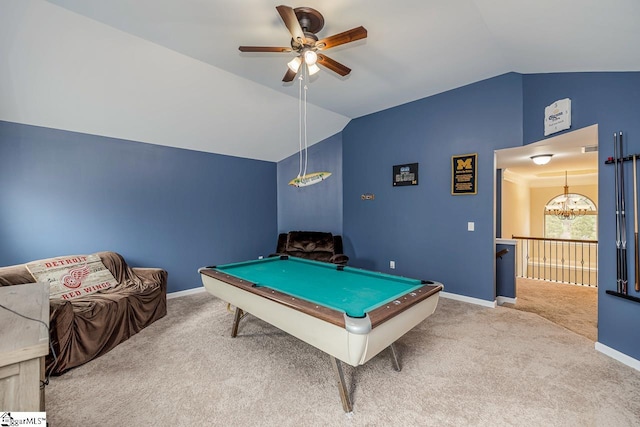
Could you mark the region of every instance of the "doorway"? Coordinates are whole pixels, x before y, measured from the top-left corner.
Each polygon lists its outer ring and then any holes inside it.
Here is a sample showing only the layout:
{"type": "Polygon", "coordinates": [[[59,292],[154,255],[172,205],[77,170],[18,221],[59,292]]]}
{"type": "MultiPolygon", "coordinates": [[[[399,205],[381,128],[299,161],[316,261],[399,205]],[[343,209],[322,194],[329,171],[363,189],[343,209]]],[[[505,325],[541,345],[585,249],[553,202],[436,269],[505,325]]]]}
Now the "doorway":
{"type": "MultiPolygon", "coordinates": [[[[496,237],[507,239],[517,238],[521,247],[520,239],[544,245],[549,236],[550,203],[554,198],[563,194],[565,185],[570,188],[570,192],[582,195],[593,201],[598,201],[598,126],[594,125],[520,147],[495,151],[495,170],[500,170],[496,198],[500,202],[496,207],[496,237]],[[546,165],[535,164],[530,158],[548,153],[552,157],[546,165]]],[[[597,341],[597,280],[586,284],[566,279],[565,270],[579,265],[584,273],[585,267],[584,258],[572,260],[561,251],[560,255],[545,251],[535,255],[524,248],[516,249],[516,263],[520,263],[516,281],[515,298],[502,306],[535,313],[557,324],[593,340],[597,341]],[[542,264],[545,275],[535,276],[530,273],[537,268],[539,272],[542,264]]],[[[590,275],[597,274],[597,252],[594,261],[587,264],[590,275]]],[[[564,244],[577,246],[572,235],[564,244]]],[[[597,240],[597,228],[591,234],[597,240]]]]}

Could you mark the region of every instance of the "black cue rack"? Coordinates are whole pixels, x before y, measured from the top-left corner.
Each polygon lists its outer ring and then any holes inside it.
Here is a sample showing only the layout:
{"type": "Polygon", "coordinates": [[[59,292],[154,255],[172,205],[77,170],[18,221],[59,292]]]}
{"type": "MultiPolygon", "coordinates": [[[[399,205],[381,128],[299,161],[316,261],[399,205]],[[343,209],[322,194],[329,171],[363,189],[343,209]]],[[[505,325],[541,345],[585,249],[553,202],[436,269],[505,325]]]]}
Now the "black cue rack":
{"type": "MultiPolygon", "coordinates": [[[[640,297],[633,296],[612,290],[606,290],[605,293],[609,295],[615,296],[621,298],[639,303],[640,303],[640,297]]],[[[629,155],[625,156],[620,160],[624,163],[626,161],[633,161],[635,156],[636,161],[640,160],[640,154],[636,154],[634,155],[629,155]]],[[[612,164],[616,161],[613,159],[609,159],[604,162],[606,164],[612,164]]],[[[637,206],[634,206],[634,210],[638,208],[637,206]]]]}
{"type": "Polygon", "coordinates": [[[605,290],[606,294],[614,296],[633,301],[640,303],[640,298],[630,295],[611,290],[605,290]]]}
{"type": "MultiPolygon", "coordinates": [[[[634,156],[635,155],[628,155],[623,158],[622,161],[632,161],[634,156]]],[[[614,160],[609,159],[604,162],[606,164],[613,164],[614,162],[614,160]]],[[[639,154],[635,154],[636,158],[636,161],[640,160],[640,152],[639,154]]]]}

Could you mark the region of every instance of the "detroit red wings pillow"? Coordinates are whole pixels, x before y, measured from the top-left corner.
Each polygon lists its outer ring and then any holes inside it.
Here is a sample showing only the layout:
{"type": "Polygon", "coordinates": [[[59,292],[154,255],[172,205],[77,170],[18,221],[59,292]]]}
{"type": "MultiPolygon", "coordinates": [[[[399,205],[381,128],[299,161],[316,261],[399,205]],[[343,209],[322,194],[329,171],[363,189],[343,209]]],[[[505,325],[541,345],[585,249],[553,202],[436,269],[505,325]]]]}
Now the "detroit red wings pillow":
{"type": "Polygon", "coordinates": [[[26,264],[27,268],[36,281],[49,283],[50,289],[50,298],[72,299],[84,296],[115,286],[117,282],[111,273],[102,263],[98,255],[81,255],[62,257],[36,261],[26,264]]]}

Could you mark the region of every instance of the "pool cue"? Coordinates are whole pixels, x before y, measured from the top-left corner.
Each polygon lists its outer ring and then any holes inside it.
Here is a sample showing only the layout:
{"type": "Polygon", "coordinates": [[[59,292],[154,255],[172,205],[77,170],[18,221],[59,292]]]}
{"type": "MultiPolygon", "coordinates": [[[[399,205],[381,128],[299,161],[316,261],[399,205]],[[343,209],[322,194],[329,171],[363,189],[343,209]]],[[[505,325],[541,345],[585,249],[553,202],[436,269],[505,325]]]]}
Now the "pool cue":
{"type": "Polygon", "coordinates": [[[622,270],[621,279],[622,288],[621,292],[627,295],[627,287],[628,283],[627,272],[626,246],[627,240],[626,227],[625,204],[624,177],[624,167],[623,144],[623,136],[622,131],[619,133],[620,153],[620,189],[621,205],[620,203],[621,211],[621,244],[622,248],[621,261],[622,270]]]}
{"type": "Polygon", "coordinates": [[[618,160],[617,148],[618,142],[617,133],[614,133],[613,137],[614,147],[614,176],[615,194],[616,200],[615,204],[616,224],[616,282],[617,292],[621,292],[622,288],[621,283],[621,245],[620,222],[620,195],[618,179],[619,175],[618,170],[618,160]]]}
{"type": "Polygon", "coordinates": [[[637,156],[635,153],[633,156],[633,168],[634,190],[634,228],[635,258],[635,264],[634,268],[635,272],[635,288],[636,292],[640,291],[640,258],[639,251],[638,228],[638,207],[637,180],[637,171],[636,162],[637,156]]]}

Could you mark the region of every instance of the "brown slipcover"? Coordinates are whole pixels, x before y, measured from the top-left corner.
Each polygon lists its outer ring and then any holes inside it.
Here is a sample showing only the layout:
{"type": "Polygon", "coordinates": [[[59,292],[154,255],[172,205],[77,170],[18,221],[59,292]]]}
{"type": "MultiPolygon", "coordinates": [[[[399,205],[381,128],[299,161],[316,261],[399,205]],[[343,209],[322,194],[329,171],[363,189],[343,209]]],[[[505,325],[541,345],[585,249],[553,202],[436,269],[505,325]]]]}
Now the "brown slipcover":
{"type": "MultiPolygon", "coordinates": [[[[106,268],[110,270],[119,284],[111,288],[73,300],[50,299],[50,339],[57,356],[57,361],[49,354],[46,360],[47,372],[57,375],[106,353],[145,327],[166,315],[167,310],[166,301],[167,271],[157,268],[132,268],[127,265],[122,256],[114,252],[99,252],[98,254],[106,268]]],[[[31,283],[35,281],[24,264],[14,266],[0,267],[0,285],[4,286],[31,283]]]]}

